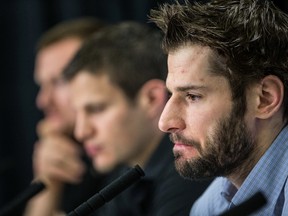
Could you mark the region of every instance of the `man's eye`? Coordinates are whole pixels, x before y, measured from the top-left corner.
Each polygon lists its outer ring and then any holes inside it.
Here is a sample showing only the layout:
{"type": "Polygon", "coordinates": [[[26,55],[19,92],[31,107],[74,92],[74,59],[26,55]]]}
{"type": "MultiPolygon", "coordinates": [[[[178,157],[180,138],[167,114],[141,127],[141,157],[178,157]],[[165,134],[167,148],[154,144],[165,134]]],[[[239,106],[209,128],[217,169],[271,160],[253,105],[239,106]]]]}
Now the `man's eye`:
{"type": "Polygon", "coordinates": [[[99,113],[105,110],[106,106],[104,105],[94,105],[96,106],[91,106],[88,108],[87,109],[88,112],[91,113],[99,113]]]}
{"type": "Polygon", "coordinates": [[[196,101],[202,98],[201,97],[201,96],[193,94],[191,94],[187,93],[186,96],[187,99],[192,101],[196,101]]]}

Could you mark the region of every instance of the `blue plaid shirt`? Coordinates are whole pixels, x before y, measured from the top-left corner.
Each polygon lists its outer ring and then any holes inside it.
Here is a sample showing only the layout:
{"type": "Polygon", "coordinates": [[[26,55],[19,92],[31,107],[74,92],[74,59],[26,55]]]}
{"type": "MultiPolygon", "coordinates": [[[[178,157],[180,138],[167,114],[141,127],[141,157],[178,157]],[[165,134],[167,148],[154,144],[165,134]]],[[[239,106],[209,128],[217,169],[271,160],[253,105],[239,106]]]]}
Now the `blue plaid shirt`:
{"type": "Polygon", "coordinates": [[[267,199],[268,203],[258,211],[253,214],[259,216],[288,216],[288,201],[284,198],[288,196],[288,186],[287,182],[288,170],[288,125],[281,132],[253,169],[238,190],[227,178],[219,177],[215,179],[200,198],[196,201],[191,210],[190,216],[212,216],[217,215],[235,206],[240,204],[259,191],[263,193],[267,199]]]}

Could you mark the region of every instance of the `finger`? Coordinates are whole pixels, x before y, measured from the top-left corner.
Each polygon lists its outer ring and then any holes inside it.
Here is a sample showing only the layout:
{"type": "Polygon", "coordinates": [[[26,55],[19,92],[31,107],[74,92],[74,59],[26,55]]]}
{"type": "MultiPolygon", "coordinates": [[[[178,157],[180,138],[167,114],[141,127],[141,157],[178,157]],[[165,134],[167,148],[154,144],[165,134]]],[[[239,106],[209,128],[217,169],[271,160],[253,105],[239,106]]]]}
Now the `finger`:
{"type": "Polygon", "coordinates": [[[71,183],[77,183],[82,180],[82,177],[85,170],[85,167],[82,161],[77,160],[73,158],[71,159],[67,158],[65,159],[53,160],[50,165],[46,167],[47,169],[46,173],[52,178],[55,179],[71,183]]]}

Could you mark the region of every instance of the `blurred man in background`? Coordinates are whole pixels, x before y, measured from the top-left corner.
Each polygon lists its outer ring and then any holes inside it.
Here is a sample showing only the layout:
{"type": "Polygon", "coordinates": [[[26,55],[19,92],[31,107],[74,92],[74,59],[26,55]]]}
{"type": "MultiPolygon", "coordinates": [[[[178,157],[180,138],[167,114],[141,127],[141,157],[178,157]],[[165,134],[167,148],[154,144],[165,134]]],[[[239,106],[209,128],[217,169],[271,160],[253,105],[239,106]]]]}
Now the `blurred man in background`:
{"type": "Polygon", "coordinates": [[[67,212],[73,209],[100,189],[102,179],[93,172],[89,165],[90,163],[85,155],[82,147],[74,138],[73,133],[75,121],[75,114],[70,103],[70,94],[61,74],[64,68],[85,40],[104,26],[102,22],[93,18],[83,18],[64,22],[57,25],[43,35],[40,39],[37,46],[37,52],[35,64],[35,80],[40,88],[36,102],[39,109],[43,111],[44,117],[37,126],[37,132],[39,139],[35,145],[33,160],[34,178],[45,182],[47,189],[35,197],[27,206],[26,211],[27,216],[37,216],[54,215],[62,211],[67,212]]]}

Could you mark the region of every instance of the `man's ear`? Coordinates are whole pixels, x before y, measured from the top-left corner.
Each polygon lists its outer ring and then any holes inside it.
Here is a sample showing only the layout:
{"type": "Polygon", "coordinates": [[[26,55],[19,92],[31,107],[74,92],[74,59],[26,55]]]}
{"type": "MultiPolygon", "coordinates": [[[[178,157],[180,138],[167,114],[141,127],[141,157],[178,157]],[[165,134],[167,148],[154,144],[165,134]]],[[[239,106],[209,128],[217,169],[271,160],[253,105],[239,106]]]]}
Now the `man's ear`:
{"type": "Polygon", "coordinates": [[[259,97],[257,109],[257,117],[261,119],[266,119],[271,117],[272,116],[281,109],[281,106],[283,102],[284,94],[284,85],[283,83],[277,76],[273,75],[268,75],[261,80],[259,93],[259,97]]]}
{"type": "Polygon", "coordinates": [[[163,80],[158,79],[154,79],[146,82],[142,87],[139,92],[138,97],[138,103],[150,119],[151,118],[160,117],[160,116],[165,105],[167,100],[167,93],[165,83],[163,80]]]}

